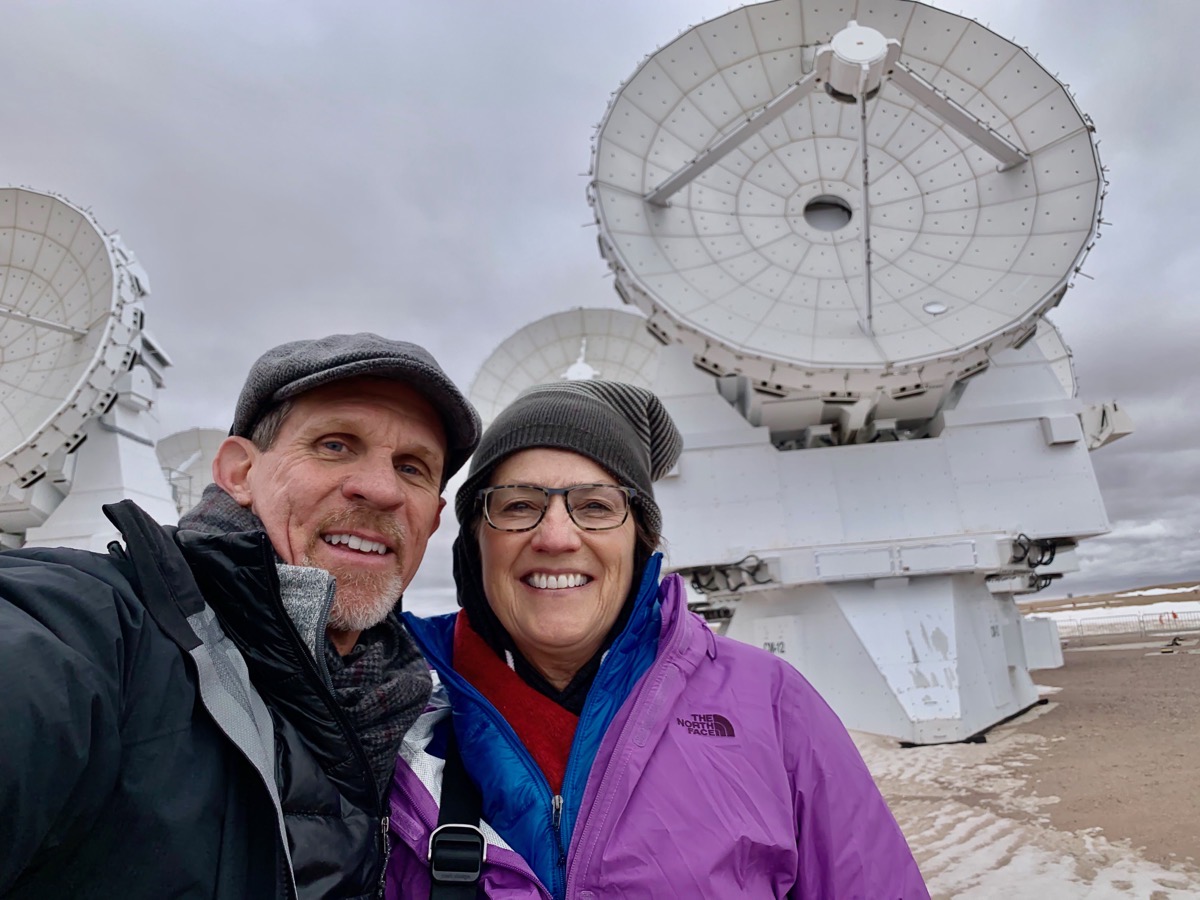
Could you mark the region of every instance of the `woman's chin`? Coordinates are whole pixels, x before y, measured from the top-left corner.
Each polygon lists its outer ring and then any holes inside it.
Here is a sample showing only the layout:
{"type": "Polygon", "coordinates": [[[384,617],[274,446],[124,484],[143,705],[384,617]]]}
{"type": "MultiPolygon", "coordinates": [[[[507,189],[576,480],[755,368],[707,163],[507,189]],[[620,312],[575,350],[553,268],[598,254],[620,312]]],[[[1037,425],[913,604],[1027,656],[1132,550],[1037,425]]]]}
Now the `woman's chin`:
{"type": "Polygon", "coordinates": [[[589,630],[582,627],[568,625],[556,628],[546,628],[544,625],[530,635],[531,642],[536,649],[544,654],[569,653],[587,641],[589,630]]]}
{"type": "Polygon", "coordinates": [[[559,666],[576,662],[580,665],[585,662],[590,653],[580,658],[591,644],[599,645],[593,627],[572,623],[552,624],[548,627],[546,622],[539,622],[538,627],[526,631],[518,645],[526,657],[532,662],[539,660],[548,660],[559,666]]]}

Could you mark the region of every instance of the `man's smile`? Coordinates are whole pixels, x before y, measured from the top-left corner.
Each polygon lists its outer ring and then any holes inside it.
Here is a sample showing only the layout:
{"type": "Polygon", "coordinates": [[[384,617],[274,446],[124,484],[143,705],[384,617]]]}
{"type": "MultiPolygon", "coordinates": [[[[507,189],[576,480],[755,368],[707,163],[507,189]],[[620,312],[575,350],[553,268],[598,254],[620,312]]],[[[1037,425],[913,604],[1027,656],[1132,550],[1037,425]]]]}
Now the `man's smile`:
{"type": "Polygon", "coordinates": [[[331,533],[320,536],[326,543],[334,546],[345,545],[351,549],[365,553],[371,553],[385,555],[392,552],[384,543],[364,538],[354,534],[346,533],[331,533]]]}

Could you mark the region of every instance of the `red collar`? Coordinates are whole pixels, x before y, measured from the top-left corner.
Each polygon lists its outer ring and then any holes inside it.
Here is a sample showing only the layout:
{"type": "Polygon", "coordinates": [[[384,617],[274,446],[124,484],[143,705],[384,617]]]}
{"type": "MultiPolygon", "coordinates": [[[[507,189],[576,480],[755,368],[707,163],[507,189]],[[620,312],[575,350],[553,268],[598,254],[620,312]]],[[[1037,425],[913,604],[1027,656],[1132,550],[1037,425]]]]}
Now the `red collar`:
{"type": "Polygon", "coordinates": [[[578,717],[525,683],[486,643],[469,625],[465,611],[460,611],[455,622],[452,662],[455,670],[483,694],[509,723],[544,773],[554,794],[560,793],[574,733],[579,721],[578,717]]]}

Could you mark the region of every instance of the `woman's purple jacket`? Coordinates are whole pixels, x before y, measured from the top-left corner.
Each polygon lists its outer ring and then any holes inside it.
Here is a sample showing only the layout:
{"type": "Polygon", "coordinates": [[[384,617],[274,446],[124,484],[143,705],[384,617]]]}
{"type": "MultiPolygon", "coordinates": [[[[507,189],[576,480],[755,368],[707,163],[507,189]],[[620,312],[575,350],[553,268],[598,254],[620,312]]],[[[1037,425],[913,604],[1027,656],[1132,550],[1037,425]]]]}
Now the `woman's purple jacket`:
{"type": "MultiPolygon", "coordinates": [[[[713,634],[700,618],[687,610],[681,578],[669,575],[660,586],[662,625],[657,656],[618,711],[599,744],[566,856],[566,896],[571,898],[756,897],[823,898],[929,898],[923,879],[901,832],[841,721],[795,668],[763,650],[713,634]]],[[[442,760],[428,751],[436,725],[450,713],[442,690],[436,690],[432,705],[408,734],[396,768],[390,804],[392,850],[386,874],[386,896],[391,900],[429,897],[428,840],[436,824],[442,760]]],[[[489,898],[550,897],[527,864],[486,824],[489,847],[481,884],[489,898]]]]}

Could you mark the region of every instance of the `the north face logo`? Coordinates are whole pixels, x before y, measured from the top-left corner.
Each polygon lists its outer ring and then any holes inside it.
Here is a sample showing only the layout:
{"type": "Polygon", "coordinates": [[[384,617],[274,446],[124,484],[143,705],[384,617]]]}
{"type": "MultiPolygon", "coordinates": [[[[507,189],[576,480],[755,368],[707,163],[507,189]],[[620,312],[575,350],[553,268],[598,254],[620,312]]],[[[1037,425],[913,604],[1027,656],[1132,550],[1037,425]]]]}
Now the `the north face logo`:
{"type": "Polygon", "coordinates": [[[677,724],[687,730],[689,734],[698,735],[724,737],[731,737],[735,736],[734,728],[728,719],[718,714],[692,714],[690,718],[677,717],[677,724]]]}

